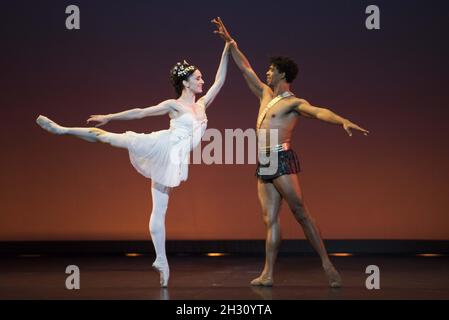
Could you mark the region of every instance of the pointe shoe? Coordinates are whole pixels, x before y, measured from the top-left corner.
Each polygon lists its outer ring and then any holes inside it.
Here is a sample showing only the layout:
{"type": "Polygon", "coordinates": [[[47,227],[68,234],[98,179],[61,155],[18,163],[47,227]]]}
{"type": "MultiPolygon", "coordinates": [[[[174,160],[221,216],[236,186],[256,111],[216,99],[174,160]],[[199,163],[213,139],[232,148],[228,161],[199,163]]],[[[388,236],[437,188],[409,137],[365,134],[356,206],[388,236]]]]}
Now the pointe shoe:
{"type": "Polygon", "coordinates": [[[50,132],[51,133],[59,135],[61,135],[65,133],[65,131],[62,127],[58,125],[53,121],[46,117],[41,115],[38,115],[40,116],[36,119],[36,123],[40,126],[45,130],[50,132]]]}
{"type": "Polygon", "coordinates": [[[341,288],[342,286],[342,279],[340,275],[336,269],[332,266],[332,267],[325,269],[326,274],[328,278],[329,286],[332,288],[341,288]]]}
{"type": "Polygon", "coordinates": [[[273,279],[270,277],[261,276],[259,277],[254,279],[249,283],[253,286],[262,286],[269,287],[273,286],[273,279]]]}
{"type": "Polygon", "coordinates": [[[168,287],[169,273],[169,269],[168,262],[164,262],[156,261],[152,264],[152,266],[160,275],[160,284],[162,288],[164,288],[168,287]]]}

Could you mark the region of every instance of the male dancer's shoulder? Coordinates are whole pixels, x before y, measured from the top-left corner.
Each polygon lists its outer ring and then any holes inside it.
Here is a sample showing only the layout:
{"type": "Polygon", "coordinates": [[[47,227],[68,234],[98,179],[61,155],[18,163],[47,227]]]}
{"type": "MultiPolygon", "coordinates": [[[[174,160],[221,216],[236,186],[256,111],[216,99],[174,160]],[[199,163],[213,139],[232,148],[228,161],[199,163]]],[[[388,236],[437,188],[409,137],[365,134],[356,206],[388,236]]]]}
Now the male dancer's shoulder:
{"type": "Polygon", "coordinates": [[[294,107],[298,107],[298,108],[302,105],[310,105],[310,103],[306,100],[302,98],[298,97],[293,97],[292,99],[292,103],[296,106],[294,107]]]}
{"type": "Polygon", "coordinates": [[[309,111],[311,107],[310,103],[307,100],[297,97],[294,98],[293,110],[297,112],[299,114],[308,118],[312,118],[314,117],[309,114],[311,112],[309,111]]]}
{"type": "Polygon", "coordinates": [[[268,96],[270,96],[270,98],[273,94],[273,90],[267,85],[263,83],[262,89],[263,89],[262,93],[262,98],[268,96]]]}

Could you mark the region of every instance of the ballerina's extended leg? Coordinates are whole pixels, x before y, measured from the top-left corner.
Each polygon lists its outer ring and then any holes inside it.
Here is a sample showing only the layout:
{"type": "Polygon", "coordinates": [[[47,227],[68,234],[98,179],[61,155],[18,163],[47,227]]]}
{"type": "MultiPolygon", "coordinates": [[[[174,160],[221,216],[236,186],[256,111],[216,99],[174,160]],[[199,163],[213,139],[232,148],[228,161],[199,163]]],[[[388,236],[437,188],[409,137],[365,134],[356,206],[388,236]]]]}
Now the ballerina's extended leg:
{"type": "Polygon", "coordinates": [[[126,134],[111,133],[101,129],[93,127],[88,128],[84,128],[64,127],[60,125],[48,118],[44,116],[40,115],[36,120],[37,124],[45,130],[53,134],[60,135],[70,135],[91,142],[100,142],[107,143],[115,147],[122,148],[127,148],[128,144],[126,134]]]}
{"type": "Polygon", "coordinates": [[[48,118],[44,116],[40,115],[36,120],[36,123],[40,126],[45,130],[51,133],[58,135],[62,135],[67,133],[67,128],[65,128],[55,123],[55,122],[48,118]]]}
{"type": "Polygon", "coordinates": [[[40,115],[36,120],[37,124],[47,131],[53,134],[60,135],[71,135],[82,139],[91,142],[101,141],[97,138],[102,134],[107,133],[106,131],[96,128],[76,128],[64,127],[60,125],[48,118],[44,116],[40,115]]]}

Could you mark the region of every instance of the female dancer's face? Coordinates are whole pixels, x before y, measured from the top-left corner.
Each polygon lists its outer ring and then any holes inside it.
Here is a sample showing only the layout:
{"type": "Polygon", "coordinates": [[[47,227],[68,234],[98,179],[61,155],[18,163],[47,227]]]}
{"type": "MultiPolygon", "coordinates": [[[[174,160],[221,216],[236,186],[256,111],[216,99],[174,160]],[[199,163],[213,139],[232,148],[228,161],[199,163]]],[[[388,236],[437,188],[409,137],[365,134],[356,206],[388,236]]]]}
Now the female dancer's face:
{"type": "Polygon", "coordinates": [[[188,79],[183,81],[185,88],[189,89],[195,94],[199,94],[203,92],[204,79],[203,81],[202,76],[202,75],[200,71],[197,68],[194,73],[189,76],[188,79]]]}

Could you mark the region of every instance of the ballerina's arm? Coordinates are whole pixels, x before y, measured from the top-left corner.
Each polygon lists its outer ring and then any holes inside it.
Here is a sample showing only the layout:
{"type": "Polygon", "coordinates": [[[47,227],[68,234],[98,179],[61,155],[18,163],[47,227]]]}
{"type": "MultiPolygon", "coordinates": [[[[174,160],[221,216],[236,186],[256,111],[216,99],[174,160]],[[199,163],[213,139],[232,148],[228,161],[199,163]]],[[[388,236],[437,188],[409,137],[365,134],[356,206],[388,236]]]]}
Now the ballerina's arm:
{"type": "Polygon", "coordinates": [[[202,102],[207,109],[218,94],[225,82],[228,65],[230,49],[230,43],[226,42],[221,58],[221,60],[217,72],[214,83],[205,95],[201,98],[197,101],[200,103],[202,102]]]}
{"type": "Polygon", "coordinates": [[[105,124],[112,120],[128,120],[141,119],[145,117],[152,116],[163,115],[175,110],[176,106],[173,99],[171,99],[162,102],[155,106],[148,107],[142,108],[136,108],[117,113],[110,114],[106,115],[91,115],[87,122],[88,123],[91,121],[100,122],[95,126],[97,127],[105,124]]]}

